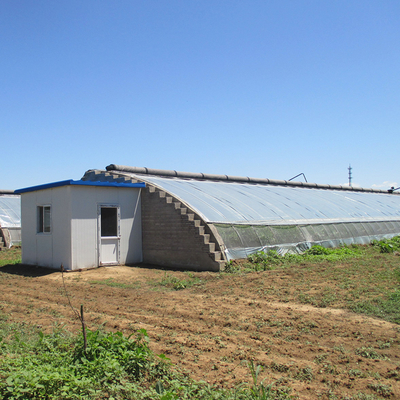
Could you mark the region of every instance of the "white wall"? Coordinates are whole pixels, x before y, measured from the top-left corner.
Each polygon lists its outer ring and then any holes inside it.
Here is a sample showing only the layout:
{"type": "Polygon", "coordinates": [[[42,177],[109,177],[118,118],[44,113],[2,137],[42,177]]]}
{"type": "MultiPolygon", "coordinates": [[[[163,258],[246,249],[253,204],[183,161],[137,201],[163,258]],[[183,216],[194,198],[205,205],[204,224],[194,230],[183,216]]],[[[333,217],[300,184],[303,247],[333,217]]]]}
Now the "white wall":
{"type": "Polygon", "coordinates": [[[71,186],[71,198],[72,220],[71,224],[72,256],[71,269],[92,268],[98,266],[97,245],[97,210],[96,187],[86,186],[71,186]]]}
{"type": "Polygon", "coordinates": [[[22,262],[28,264],[38,265],[46,267],[56,268],[60,268],[62,262],[68,265],[70,261],[70,209],[67,190],[66,186],[25,193],[21,194],[22,243],[22,262]],[[51,233],[37,233],[37,206],[51,205],[51,233]]]}
{"type": "Polygon", "coordinates": [[[71,207],[73,211],[72,218],[72,269],[87,268],[98,266],[98,248],[97,213],[99,205],[107,205],[111,204],[119,206],[121,215],[120,228],[120,263],[124,264],[137,263],[142,261],[142,248],[140,208],[140,189],[84,186],[71,186],[71,207]],[[135,206],[137,211],[135,217],[135,206]]]}
{"type": "Polygon", "coordinates": [[[52,228],[52,267],[59,269],[62,263],[66,269],[70,269],[71,261],[71,213],[72,215],[70,193],[71,186],[63,186],[45,190],[42,192],[51,191],[52,195],[51,211],[52,223],[51,230],[52,228]]]}

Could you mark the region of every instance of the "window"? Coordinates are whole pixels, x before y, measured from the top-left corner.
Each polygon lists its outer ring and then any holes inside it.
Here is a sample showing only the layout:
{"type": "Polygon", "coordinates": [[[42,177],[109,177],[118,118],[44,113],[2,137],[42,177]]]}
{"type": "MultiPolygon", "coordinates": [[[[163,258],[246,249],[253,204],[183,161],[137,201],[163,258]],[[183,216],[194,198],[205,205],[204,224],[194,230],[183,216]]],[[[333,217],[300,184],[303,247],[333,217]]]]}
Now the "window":
{"type": "Polygon", "coordinates": [[[50,226],[51,228],[51,207],[49,206],[38,206],[37,209],[37,232],[40,233],[50,233],[51,231],[50,226]]]}
{"type": "Polygon", "coordinates": [[[118,237],[118,209],[115,207],[101,207],[101,237],[118,237]]]}

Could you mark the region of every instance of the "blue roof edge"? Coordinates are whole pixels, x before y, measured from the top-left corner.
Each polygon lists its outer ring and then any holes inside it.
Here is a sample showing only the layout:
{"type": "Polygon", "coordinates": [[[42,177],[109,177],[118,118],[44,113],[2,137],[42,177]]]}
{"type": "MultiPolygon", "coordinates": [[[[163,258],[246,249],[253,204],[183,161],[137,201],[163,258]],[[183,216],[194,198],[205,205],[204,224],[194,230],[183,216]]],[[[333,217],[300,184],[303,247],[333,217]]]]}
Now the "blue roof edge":
{"type": "Polygon", "coordinates": [[[69,179],[71,180],[67,180],[61,181],[45,184],[35,186],[19,189],[14,191],[15,194],[27,193],[28,192],[43,190],[58,187],[72,185],[88,186],[107,187],[132,188],[144,188],[146,183],[138,182],[140,183],[114,182],[87,181],[79,180],[75,180],[69,179]]]}

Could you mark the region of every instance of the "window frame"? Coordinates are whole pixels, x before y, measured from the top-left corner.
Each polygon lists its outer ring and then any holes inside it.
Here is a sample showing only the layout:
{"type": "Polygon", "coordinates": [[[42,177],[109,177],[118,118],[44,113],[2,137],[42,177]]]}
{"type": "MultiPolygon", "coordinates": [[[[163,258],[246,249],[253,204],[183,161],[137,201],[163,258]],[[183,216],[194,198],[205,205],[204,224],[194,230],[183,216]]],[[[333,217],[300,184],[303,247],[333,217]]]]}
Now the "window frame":
{"type": "Polygon", "coordinates": [[[37,208],[37,228],[36,230],[37,234],[51,234],[52,232],[52,224],[51,205],[47,204],[43,204],[45,205],[38,205],[37,208]]]}

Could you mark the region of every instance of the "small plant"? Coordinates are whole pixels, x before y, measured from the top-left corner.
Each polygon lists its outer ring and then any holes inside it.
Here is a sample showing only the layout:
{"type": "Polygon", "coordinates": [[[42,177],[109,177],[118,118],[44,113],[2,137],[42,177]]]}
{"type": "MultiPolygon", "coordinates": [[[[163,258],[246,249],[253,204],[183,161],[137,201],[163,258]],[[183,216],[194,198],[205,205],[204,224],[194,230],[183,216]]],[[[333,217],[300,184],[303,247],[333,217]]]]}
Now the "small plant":
{"type": "Polygon", "coordinates": [[[327,248],[323,247],[319,245],[314,245],[303,254],[308,255],[326,255],[331,253],[331,251],[327,248]]]}
{"type": "Polygon", "coordinates": [[[339,373],[337,367],[334,365],[328,362],[329,363],[323,363],[320,368],[318,372],[321,374],[325,374],[336,375],[339,373]]]}
{"type": "Polygon", "coordinates": [[[348,400],[381,400],[381,397],[378,398],[376,395],[372,394],[359,393],[354,397],[353,397],[348,400]]]}
{"type": "Polygon", "coordinates": [[[236,261],[233,260],[231,260],[227,262],[224,268],[223,272],[228,273],[237,273],[241,271],[241,269],[240,264],[234,262],[236,261]]]}
{"type": "Polygon", "coordinates": [[[389,385],[387,385],[379,383],[370,383],[372,384],[368,384],[368,388],[372,389],[380,395],[384,397],[389,397],[393,394],[392,387],[389,385]]]}
{"type": "Polygon", "coordinates": [[[356,349],[355,353],[365,358],[372,359],[379,359],[383,360],[387,359],[387,357],[376,352],[373,348],[369,347],[363,347],[356,349]]]}
{"type": "Polygon", "coordinates": [[[302,381],[311,382],[314,378],[314,376],[312,368],[308,367],[305,367],[301,369],[294,375],[294,379],[300,380],[302,381]]]}
{"type": "Polygon", "coordinates": [[[324,353],[319,355],[314,358],[314,362],[317,364],[321,364],[324,360],[325,361],[329,354],[328,353],[324,353]]]}
{"type": "Polygon", "coordinates": [[[290,367],[290,366],[284,364],[272,362],[271,367],[271,369],[278,372],[285,373],[289,371],[290,367]]]}
{"type": "Polygon", "coordinates": [[[381,349],[387,349],[391,347],[393,343],[393,339],[391,338],[386,342],[378,341],[377,344],[378,348],[381,349]]]}
{"type": "Polygon", "coordinates": [[[282,264],[283,260],[282,256],[278,252],[274,250],[270,250],[266,252],[260,251],[255,253],[248,256],[248,260],[251,264],[251,268],[256,271],[265,271],[273,269],[273,266],[276,265],[282,264]]]}
{"type": "Polygon", "coordinates": [[[366,374],[360,370],[358,369],[352,369],[348,371],[348,375],[351,377],[364,378],[366,377],[366,374]]]}
{"type": "Polygon", "coordinates": [[[347,353],[346,352],[346,350],[343,345],[344,344],[339,344],[341,345],[335,346],[334,345],[333,350],[337,351],[343,354],[347,353]]]}
{"type": "Polygon", "coordinates": [[[388,370],[387,375],[386,373],[386,378],[391,378],[397,380],[395,381],[400,381],[400,367],[395,368],[397,369],[392,370],[388,370]]]}
{"type": "Polygon", "coordinates": [[[259,375],[263,368],[259,365],[258,366],[254,365],[253,361],[250,361],[248,364],[251,374],[253,382],[252,386],[249,389],[250,394],[252,399],[267,400],[272,398],[271,394],[272,384],[265,386],[263,381],[259,382],[259,375]]]}

